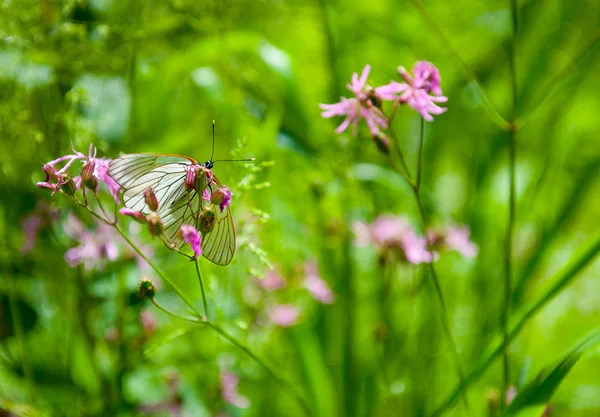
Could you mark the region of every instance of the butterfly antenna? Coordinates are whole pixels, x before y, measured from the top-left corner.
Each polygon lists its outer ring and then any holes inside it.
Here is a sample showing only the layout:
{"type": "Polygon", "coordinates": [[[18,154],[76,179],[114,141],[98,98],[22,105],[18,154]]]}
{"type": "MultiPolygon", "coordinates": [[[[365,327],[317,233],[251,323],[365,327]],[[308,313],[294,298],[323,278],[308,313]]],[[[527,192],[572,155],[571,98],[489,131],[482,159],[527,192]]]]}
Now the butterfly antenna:
{"type": "Polygon", "coordinates": [[[212,125],[212,150],[211,154],[210,161],[212,161],[214,156],[215,140],[215,120],[213,120],[212,125]]]}
{"type": "Polygon", "coordinates": [[[218,162],[252,162],[256,160],[256,158],[248,158],[246,159],[232,159],[220,160],[212,161],[213,163],[218,162]]]}

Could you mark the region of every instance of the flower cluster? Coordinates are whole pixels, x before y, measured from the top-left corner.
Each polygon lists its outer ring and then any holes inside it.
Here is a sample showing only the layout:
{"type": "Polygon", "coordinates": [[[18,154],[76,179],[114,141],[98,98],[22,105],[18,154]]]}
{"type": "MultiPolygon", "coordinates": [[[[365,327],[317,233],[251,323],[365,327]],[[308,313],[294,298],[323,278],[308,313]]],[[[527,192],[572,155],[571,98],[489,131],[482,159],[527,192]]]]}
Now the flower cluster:
{"type": "Polygon", "coordinates": [[[87,156],[73,149],[73,154],[66,155],[49,162],[43,165],[42,169],[46,175],[46,181],[36,183],[38,187],[51,190],[53,195],[57,192],[61,191],[69,195],[73,195],[77,190],[87,188],[96,191],[99,182],[106,184],[117,205],[119,202],[119,195],[120,187],[108,173],[108,167],[110,160],[103,158],[96,158],[96,150],[91,144],[87,156]],[[83,166],[80,175],[73,177],[69,174],[69,168],[77,161],[83,161],[83,166]]]}
{"type": "Polygon", "coordinates": [[[412,264],[429,263],[438,260],[440,251],[454,250],[467,257],[474,257],[477,253],[477,246],[469,240],[469,229],[465,226],[454,226],[441,230],[429,230],[426,237],[417,235],[407,218],[402,216],[383,215],[378,217],[370,224],[359,222],[354,223],[354,230],[356,238],[356,245],[365,246],[372,244],[379,248],[382,260],[386,260],[389,254],[395,254],[402,260],[412,264]],[[431,252],[427,247],[431,246],[431,252]]]}
{"type": "MultiPolygon", "coordinates": [[[[112,227],[103,223],[97,222],[94,228],[87,228],[78,218],[71,214],[68,217],[63,228],[64,232],[75,241],[79,244],[71,248],[65,253],[65,261],[72,268],[83,265],[86,270],[102,269],[107,262],[111,262],[121,259],[136,259],[140,268],[146,268],[147,266],[144,260],[136,253],[127,246],[126,243],[119,233],[112,227]]],[[[153,252],[151,247],[143,246],[139,246],[145,256],[152,256],[153,252]]],[[[131,232],[135,233],[135,229],[130,229],[131,232]]]]}
{"type": "Polygon", "coordinates": [[[403,82],[393,81],[383,86],[373,87],[367,84],[370,68],[369,64],[365,66],[360,77],[357,73],[353,74],[351,83],[346,86],[355,96],[351,98],[342,97],[340,102],[333,104],[320,104],[322,111],[322,117],[327,118],[338,116],[345,116],[344,121],[336,128],[336,133],[343,133],[351,124],[355,137],[357,132],[357,126],[361,119],[365,121],[373,137],[385,141],[386,137],[381,130],[387,128],[390,122],[383,112],[382,107],[382,102],[387,101],[393,103],[394,107],[404,104],[407,104],[421,115],[426,121],[433,121],[433,115],[438,115],[448,110],[436,104],[446,102],[448,98],[442,95],[440,73],[434,65],[426,61],[419,61],[413,65],[412,75],[403,67],[399,67],[397,71],[403,82]]]}
{"type": "MultiPolygon", "coordinates": [[[[211,231],[219,214],[224,212],[230,204],[232,196],[231,190],[218,182],[210,169],[203,164],[194,163],[186,166],[182,184],[175,184],[181,187],[190,199],[188,204],[193,207],[192,198],[200,199],[200,212],[193,215],[194,225],[182,224],[177,232],[175,242],[165,236],[165,225],[172,226],[174,217],[164,192],[161,197],[166,207],[158,207],[162,204],[155,193],[155,189],[160,189],[160,179],[155,183],[141,182],[148,185],[143,191],[135,180],[144,176],[133,177],[127,184],[129,189],[140,189],[140,197],[135,199],[134,210],[131,206],[120,208],[119,213],[147,226],[151,236],[160,236],[169,247],[177,248],[186,243],[190,245],[195,260],[202,254],[202,237],[211,231]],[[140,206],[139,202],[146,202],[140,206]]],[[[91,211],[85,195],[86,189],[96,192],[100,183],[104,183],[118,207],[121,203],[120,196],[121,186],[110,174],[110,160],[96,157],[96,150],[91,144],[87,156],[73,149],[73,153],[58,158],[43,165],[42,169],[46,176],[45,181],[37,183],[38,187],[51,190],[53,195],[59,192],[72,196],[81,189],[84,198],[83,203],[77,200],[79,204],[85,205],[91,211]],[[78,175],[74,176],[69,172],[77,161],[83,162],[78,175]]],[[[114,242],[110,241],[102,248],[95,242],[87,242],[89,235],[81,246],[68,252],[67,261],[72,266],[80,263],[80,259],[87,259],[93,250],[100,251],[97,256],[109,259],[115,258],[114,242]]],[[[46,219],[40,215],[32,215],[24,220],[23,227],[27,238],[22,249],[23,254],[30,251],[34,244],[37,231],[45,225],[46,219]]],[[[98,198],[98,206],[101,212],[94,213],[105,225],[97,229],[105,235],[104,229],[109,229],[116,225],[117,219],[110,219],[98,198]]],[[[83,232],[78,232],[75,238],[83,240],[83,232]]],[[[136,159],[132,159],[135,168],[136,159]]]]}

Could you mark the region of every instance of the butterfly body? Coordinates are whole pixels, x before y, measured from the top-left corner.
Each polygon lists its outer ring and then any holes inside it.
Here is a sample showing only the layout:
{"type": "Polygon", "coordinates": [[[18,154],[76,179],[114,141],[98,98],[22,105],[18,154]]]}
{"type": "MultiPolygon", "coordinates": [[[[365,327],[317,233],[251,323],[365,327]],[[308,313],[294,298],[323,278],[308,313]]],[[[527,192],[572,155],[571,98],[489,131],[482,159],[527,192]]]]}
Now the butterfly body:
{"type": "Polygon", "coordinates": [[[206,189],[211,193],[222,185],[210,170],[213,166],[212,159],[202,163],[188,156],[169,154],[121,154],[109,163],[109,174],[123,189],[122,200],[124,207],[147,214],[151,211],[147,205],[144,196],[144,190],[150,187],[154,193],[159,204],[157,212],[164,225],[163,240],[169,247],[180,248],[184,243],[178,232],[183,224],[192,225],[200,230],[200,219],[203,212],[209,210],[214,211],[214,221],[209,230],[204,230],[202,242],[203,256],[218,265],[227,265],[231,260],[235,251],[236,240],[232,216],[228,206],[223,209],[210,207],[211,202],[201,198],[206,189]],[[193,182],[189,182],[190,177],[193,177],[193,182]]]}

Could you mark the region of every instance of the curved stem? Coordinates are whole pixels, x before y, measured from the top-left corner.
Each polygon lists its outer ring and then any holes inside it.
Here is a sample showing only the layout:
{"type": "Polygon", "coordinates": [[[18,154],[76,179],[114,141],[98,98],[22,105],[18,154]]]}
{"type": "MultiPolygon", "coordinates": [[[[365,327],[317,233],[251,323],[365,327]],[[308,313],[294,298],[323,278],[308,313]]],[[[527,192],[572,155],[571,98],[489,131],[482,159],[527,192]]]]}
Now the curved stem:
{"type": "Polygon", "coordinates": [[[207,301],[204,288],[202,277],[200,272],[198,259],[195,259],[195,267],[199,281],[202,295],[204,310],[205,315],[208,320],[209,317],[207,301]]]}
{"type": "Polygon", "coordinates": [[[194,323],[204,324],[204,321],[202,321],[198,319],[187,318],[179,315],[170,311],[158,304],[154,298],[150,299],[150,300],[155,307],[167,314],[175,318],[194,323]]]}
{"type": "Polygon", "coordinates": [[[198,310],[197,310],[192,302],[185,296],[183,291],[179,288],[177,284],[163,273],[139,248],[126,234],[118,225],[114,225],[115,228],[119,233],[127,242],[136,253],[149,264],[152,268],[162,279],[168,283],[179,296],[190,308],[196,317],[200,318],[202,317],[198,310]]]}
{"type": "Polygon", "coordinates": [[[273,369],[244,343],[231,335],[218,325],[208,320],[204,320],[188,318],[178,315],[161,306],[153,297],[150,301],[159,309],[169,315],[176,318],[201,325],[206,325],[222,337],[240,349],[265,369],[270,376],[291,396],[296,400],[306,414],[310,416],[311,414],[310,408],[302,396],[286,381],[278,376],[273,369]]]}
{"type": "MultiPolygon", "coordinates": [[[[444,333],[452,355],[455,367],[460,383],[463,384],[465,379],[460,362],[458,351],[451,332],[445,300],[437,273],[434,264],[433,258],[428,264],[431,276],[433,280],[437,296],[440,304],[441,312],[441,319],[444,333]]],[[[417,181],[412,187],[413,192],[420,216],[421,224],[426,240],[428,252],[433,256],[432,246],[427,232],[428,228],[426,219],[420,194],[420,183],[422,163],[421,161],[424,131],[424,125],[422,117],[419,141],[419,154],[417,177],[417,181]]],[[[467,397],[464,391],[462,395],[463,402],[468,415],[470,415],[470,409],[467,397]]]]}

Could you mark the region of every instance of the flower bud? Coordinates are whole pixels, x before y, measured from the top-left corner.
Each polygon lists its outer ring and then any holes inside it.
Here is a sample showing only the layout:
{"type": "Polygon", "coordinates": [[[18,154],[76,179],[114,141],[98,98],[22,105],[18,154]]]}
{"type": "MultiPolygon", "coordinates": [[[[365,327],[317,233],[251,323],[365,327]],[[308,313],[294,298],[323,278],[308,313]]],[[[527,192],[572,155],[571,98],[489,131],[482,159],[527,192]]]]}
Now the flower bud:
{"type": "Polygon", "coordinates": [[[77,189],[77,187],[73,180],[69,177],[65,175],[61,186],[61,190],[66,194],[72,196],[74,195],[77,189]]]}
{"type": "Polygon", "coordinates": [[[199,231],[204,235],[211,231],[214,225],[215,217],[215,213],[212,204],[203,208],[200,216],[199,227],[199,231]]]}
{"type": "Polygon", "coordinates": [[[220,186],[217,190],[212,193],[210,198],[211,204],[218,205],[221,212],[228,206],[231,200],[232,193],[228,187],[224,186],[220,186]]]}
{"type": "Polygon", "coordinates": [[[142,212],[133,210],[128,208],[122,208],[119,210],[120,214],[131,217],[132,219],[141,224],[146,224],[147,222],[146,216],[142,212]]]}
{"type": "Polygon", "coordinates": [[[157,289],[153,283],[152,280],[147,277],[143,277],[140,282],[138,286],[138,296],[142,299],[153,299],[157,292],[157,289]]]}
{"type": "Polygon", "coordinates": [[[149,208],[154,212],[158,210],[158,202],[156,196],[151,187],[147,187],[144,191],[144,195],[145,201],[149,208]]]}
{"type": "Polygon", "coordinates": [[[387,155],[390,153],[391,145],[390,139],[385,134],[380,132],[372,137],[379,151],[387,155]]]}
{"type": "Polygon", "coordinates": [[[146,216],[146,222],[148,226],[149,231],[152,236],[160,236],[164,231],[164,226],[157,212],[154,211],[146,216]]]}
{"type": "Polygon", "coordinates": [[[94,176],[95,166],[95,162],[89,159],[84,165],[81,173],[81,177],[83,185],[88,188],[94,190],[97,188],[98,182],[97,178],[94,176]]]}

